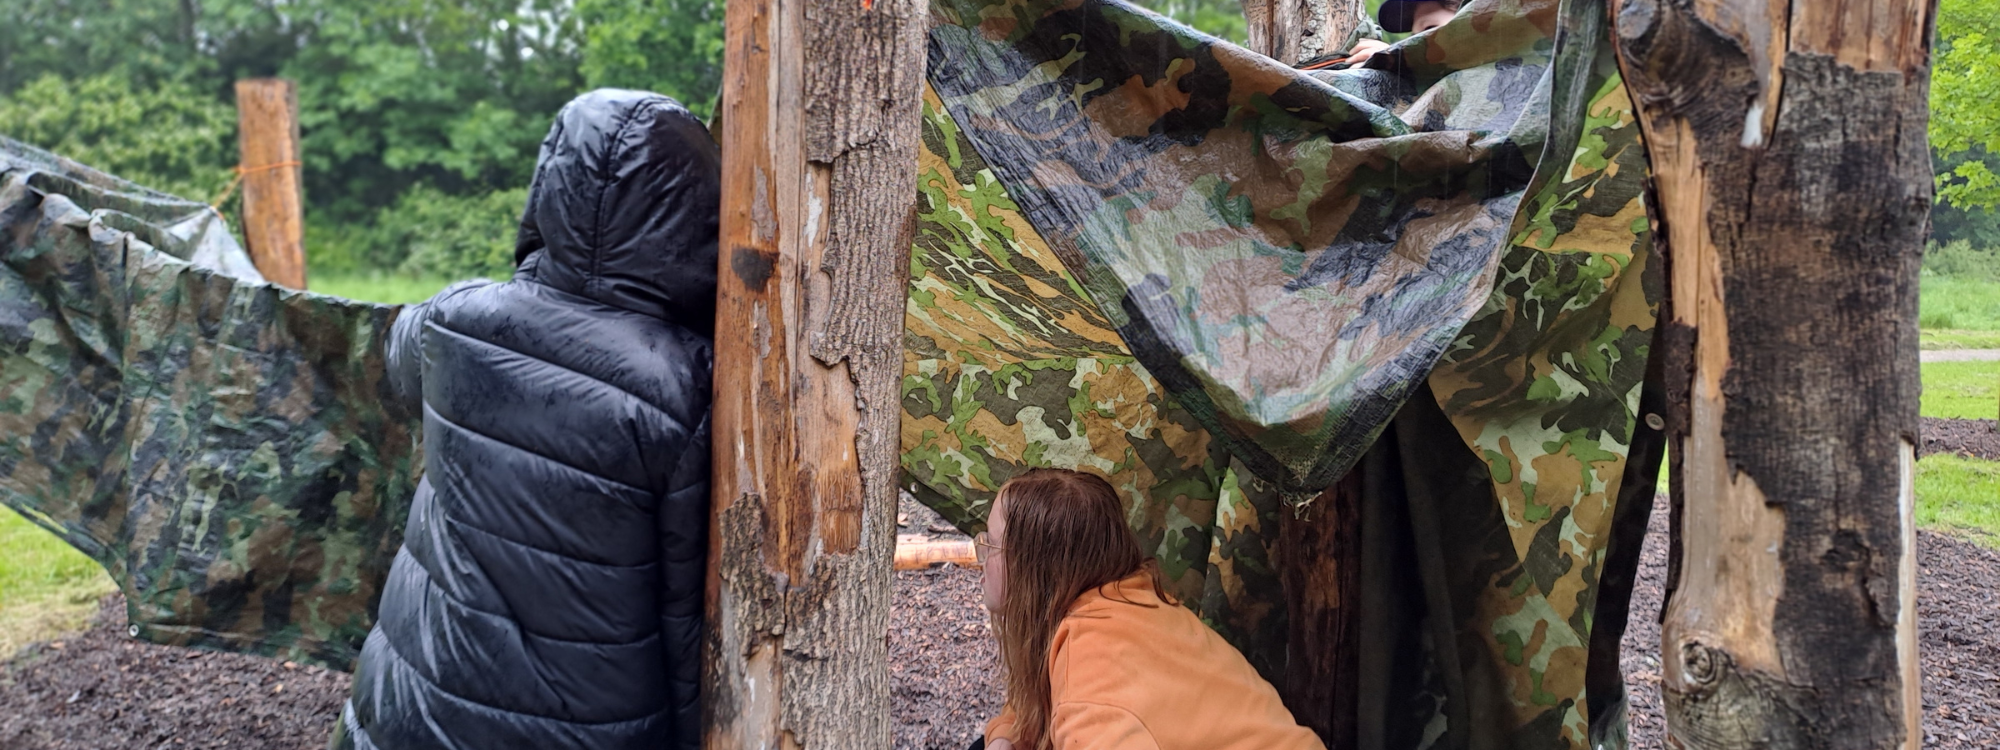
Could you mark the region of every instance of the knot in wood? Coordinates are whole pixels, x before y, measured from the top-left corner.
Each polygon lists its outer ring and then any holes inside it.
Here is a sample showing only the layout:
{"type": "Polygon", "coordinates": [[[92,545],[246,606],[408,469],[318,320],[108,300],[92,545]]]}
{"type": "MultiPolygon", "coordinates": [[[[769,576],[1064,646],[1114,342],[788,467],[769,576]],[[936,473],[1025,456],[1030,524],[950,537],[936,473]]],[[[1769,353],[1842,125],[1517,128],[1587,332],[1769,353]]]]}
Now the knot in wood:
{"type": "Polygon", "coordinates": [[[1734,661],[1725,652],[1711,648],[1699,642],[1688,642],[1682,645],[1681,654],[1685,674],[1696,687],[1708,686],[1718,682],[1734,661]]]}

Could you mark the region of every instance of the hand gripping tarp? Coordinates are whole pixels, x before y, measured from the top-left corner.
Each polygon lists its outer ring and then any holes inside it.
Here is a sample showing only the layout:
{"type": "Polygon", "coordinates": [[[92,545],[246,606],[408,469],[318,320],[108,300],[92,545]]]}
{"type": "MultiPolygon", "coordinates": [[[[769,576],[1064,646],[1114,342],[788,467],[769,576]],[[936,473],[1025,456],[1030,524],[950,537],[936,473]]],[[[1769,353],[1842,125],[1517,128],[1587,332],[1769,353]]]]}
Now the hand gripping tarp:
{"type": "Polygon", "coordinates": [[[383,378],[383,342],[398,309],[282,290],[263,283],[216,213],[206,205],[159,194],[0,137],[0,500],[101,562],[125,593],[132,634],[150,641],[283,656],[346,668],[358,653],[399,540],[418,469],[418,415],[393,411],[383,378]]]}
{"type": "Polygon", "coordinates": [[[1115,0],[933,0],[904,386],[903,464],[911,491],[963,528],[979,528],[997,485],[1034,465],[1103,472],[1126,494],[1132,521],[1183,599],[1270,675],[1283,660],[1284,610],[1268,544],[1277,517],[1352,469],[1415,393],[1435,401],[1439,430],[1399,436],[1405,468],[1464,455],[1484,489],[1464,508],[1464,493],[1435,492],[1459,539],[1496,540],[1447,574],[1453,631],[1483,685],[1480,728],[1442,726],[1467,709],[1435,704],[1406,718],[1431,739],[1493,729],[1545,746],[1585,746],[1583,678],[1597,579],[1635,419],[1660,282],[1641,195],[1646,164],[1599,3],[1540,0],[1473,1],[1446,27],[1404,41],[1362,70],[1306,75],[1115,0]]]}

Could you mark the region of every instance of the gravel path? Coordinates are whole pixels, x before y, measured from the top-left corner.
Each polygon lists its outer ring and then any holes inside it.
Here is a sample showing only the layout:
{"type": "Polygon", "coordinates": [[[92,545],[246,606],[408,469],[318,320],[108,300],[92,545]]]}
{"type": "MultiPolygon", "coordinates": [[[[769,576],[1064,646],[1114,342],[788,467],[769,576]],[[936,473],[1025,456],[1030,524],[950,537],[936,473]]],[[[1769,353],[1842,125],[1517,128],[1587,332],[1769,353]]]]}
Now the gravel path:
{"type": "Polygon", "coordinates": [[[2000,361],[2000,349],[1959,349],[1957,350],[1925,350],[1920,353],[1920,363],[1945,362],[1984,361],[2000,361]]]}

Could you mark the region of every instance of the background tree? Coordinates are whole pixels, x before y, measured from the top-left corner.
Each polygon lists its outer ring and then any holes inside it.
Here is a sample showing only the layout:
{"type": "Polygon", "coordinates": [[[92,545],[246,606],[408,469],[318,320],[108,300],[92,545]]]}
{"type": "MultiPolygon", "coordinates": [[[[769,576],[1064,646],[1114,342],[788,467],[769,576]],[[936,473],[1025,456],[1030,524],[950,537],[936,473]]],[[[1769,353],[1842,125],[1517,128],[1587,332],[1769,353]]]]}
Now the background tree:
{"type": "Polygon", "coordinates": [[[398,0],[19,0],[0,12],[0,132],[188,197],[210,199],[228,180],[235,161],[232,85],[237,78],[276,75],[298,81],[310,257],[315,269],[457,276],[505,273],[512,256],[487,250],[509,242],[540,138],[560,105],[584,89],[607,85],[658,90],[681,99],[700,115],[711,111],[719,78],[720,0],[398,0]]]}
{"type": "Polygon", "coordinates": [[[1932,147],[1941,162],[1938,177],[1938,199],[1957,208],[1991,208],[2000,204],[2000,178],[1989,163],[1989,155],[2000,151],[2000,111],[1992,103],[2000,100],[2000,0],[1948,0],[1941,5],[1937,21],[1938,42],[1933,73],[1932,117],[1929,128],[1932,147]]]}
{"type": "Polygon", "coordinates": [[[1932,214],[1931,244],[1924,261],[1924,269],[1931,274],[2000,279],[2000,202],[2000,124],[2000,110],[1991,105],[2000,95],[2000,0],[1943,0],[1938,11],[1937,49],[1933,68],[1930,135],[1937,178],[1938,198],[1932,214]]]}
{"type": "MultiPolygon", "coordinates": [[[[281,76],[298,82],[307,218],[307,249],[314,276],[377,273],[436,278],[504,275],[511,269],[511,238],[540,139],[560,105],[583,90],[603,86],[648,89],[674,96],[703,118],[713,112],[720,82],[723,0],[14,0],[0,5],[0,132],[168,192],[207,201],[230,181],[236,160],[232,84],[238,77],[281,76]]],[[[1224,38],[1242,42],[1244,27],[1237,0],[1159,0],[1157,10],[1224,38]]]]}

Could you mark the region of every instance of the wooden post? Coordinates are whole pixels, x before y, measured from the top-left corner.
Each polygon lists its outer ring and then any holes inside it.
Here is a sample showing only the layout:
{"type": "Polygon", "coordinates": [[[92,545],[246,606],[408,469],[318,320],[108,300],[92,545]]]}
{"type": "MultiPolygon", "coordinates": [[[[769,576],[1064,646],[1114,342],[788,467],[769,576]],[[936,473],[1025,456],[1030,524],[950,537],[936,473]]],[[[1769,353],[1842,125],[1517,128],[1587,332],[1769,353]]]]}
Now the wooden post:
{"type": "MultiPolygon", "coordinates": [[[[1298,722],[1314,730],[1331,749],[1342,750],[1355,746],[1359,701],[1359,586],[1361,539],[1361,471],[1359,467],[1303,509],[1282,511],[1272,561],[1284,592],[1288,626],[1286,670],[1275,686],[1298,722]]],[[[1253,50],[1290,65],[1330,51],[1351,33],[1363,8],[1360,0],[1243,0],[1253,50]]]]}
{"type": "Polygon", "coordinates": [[[945,564],[951,564],[966,568],[981,568],[972,542],[964,539],[950,540],[934,540],[918,535],[897,539],[893,568],[898,571],[927,569],[945,564]]]}
{"type": "Polygon", "coordinates": [[[306,288],[296,92],[294,82],[284,79],[266,78],[238,80],[235,85],[239,118],[240,175],[243,196],[242,227],[252,261],[262,275],[271,283],[302,290],[306,288]]]}
{"type": "Polygon", "coordinates": [[[1241,0],[1247,26],[1249,48],[1291,66],[1317,56],[1338,51],[1334,48],[1345,40],[1358,23],[1363,6],[1358,0],[1241,0]]]}
{"type": "Polygon", "coordinates": [[[1917,267],[1931,199],[1931,165],[1926,141],[1928,68],[1934,6],[1929,0],[1620,0],[1614,3],[1621,66],[1635,97],[1652,163],[1672,304],[1662,337],[1677,523],[1678,567],[1664,617],[1662,655],[1669,745],[1688,748],[1914,748],[1920,746],[1912,479],[1918,424],[1917,267]]]}
{"type": "Polygon", "coordinates": [[[727,6],[722,108],[722,206],[715,370],[713,520],[703,685],[705,746],[717,750],[780,748],[885,748],[891,746],[886,638],[894,546],[901,354],[909,252],[914,230],[925,7],[916,0],[734,0],[727,6]]]}
{"type": "Polygon", "coordinates": [[[1359,701],[1361,526],[1363,468],[1359,466],[1303,509],[1282,508],[1273,563],[1285,595],[1288,631],[1286,672],[1276,686],[1297,721],[1315,731],[1330,750],[1355,748],[1359,701]]]}

